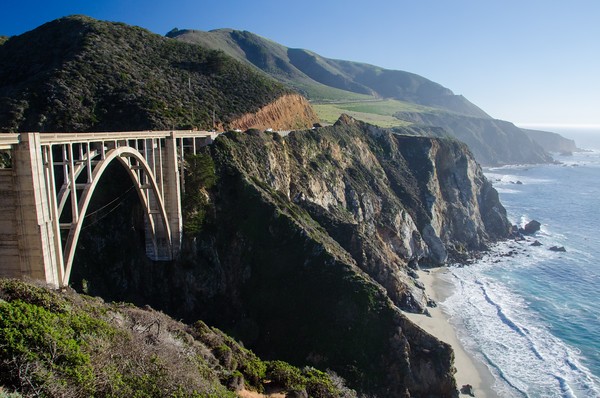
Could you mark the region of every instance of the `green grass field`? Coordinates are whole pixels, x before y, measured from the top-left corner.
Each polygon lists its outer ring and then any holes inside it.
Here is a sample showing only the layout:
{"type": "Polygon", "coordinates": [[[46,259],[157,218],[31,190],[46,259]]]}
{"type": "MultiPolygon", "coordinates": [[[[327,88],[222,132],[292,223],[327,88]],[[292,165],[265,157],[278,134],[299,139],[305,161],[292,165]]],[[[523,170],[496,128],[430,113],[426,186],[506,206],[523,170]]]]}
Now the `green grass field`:
{"type": "Polygon", "coordinates": [[[312,104],[322,122],[327,123],[334,123],[343,112],[357,119],[382,127],[393,127],[410,125],[411,123],[397,119],[393,115],[399,112],[435,112],[435,109],[407,102],[389,99],[385,100],[358,101],[334,103],[314,103],[312,104]]]}

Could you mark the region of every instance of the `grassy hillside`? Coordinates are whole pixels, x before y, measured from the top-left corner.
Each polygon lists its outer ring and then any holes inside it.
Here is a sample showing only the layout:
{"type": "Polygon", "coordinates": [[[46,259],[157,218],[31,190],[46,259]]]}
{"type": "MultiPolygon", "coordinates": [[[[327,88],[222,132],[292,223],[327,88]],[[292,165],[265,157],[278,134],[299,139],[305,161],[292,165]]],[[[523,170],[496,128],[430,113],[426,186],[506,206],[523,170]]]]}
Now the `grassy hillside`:
{"type": "Polygon", "coordinates": [[[224,125],[242,114],[254,111],[291,91],[270,78],[220,52],[165,38],[142,29],[121,24],[98,21],[85,17],[78,16],[59,19],[19,36],[12,37],[0,47],[0,131],[42,130],[77,131],[161,129],[198,127],[207,128],[212,127],[212,114],[214,109],[218,124],[224,125]]]}
{"type": "Polygon", "coordinates": [[[433,108],[423,106],[408,102],[390,99],[386,100],[353,101],[312,104],[315,110],[322,121],[329,124],[333,124],[343,113],[347,114],[357,119],[382,127],[392,127],[407,126],[414,123],[400,119],[394,116],[400,112],[424,112],[439,113],[443,112],[433,108]]]}
{"type": "Polygon", "coordinates": [[[304,93],[312,100],[318,102],[364,100],[382,98],[391,98],[439,108],[478,117],[488,117],[484,112],[461,96],[454,95],[449,89],[413,73],[385,69],[362,63],[329,59],[307,50],[299,49],[291,49],[250,32],[227,29],[220,29],[208,32],[193,30],[176,30],[169,32],[168,36],[184,42],[199,44],[208,48],[219,49],[239,60],[246,62],[284,83],[289,85],[304,93]]]}

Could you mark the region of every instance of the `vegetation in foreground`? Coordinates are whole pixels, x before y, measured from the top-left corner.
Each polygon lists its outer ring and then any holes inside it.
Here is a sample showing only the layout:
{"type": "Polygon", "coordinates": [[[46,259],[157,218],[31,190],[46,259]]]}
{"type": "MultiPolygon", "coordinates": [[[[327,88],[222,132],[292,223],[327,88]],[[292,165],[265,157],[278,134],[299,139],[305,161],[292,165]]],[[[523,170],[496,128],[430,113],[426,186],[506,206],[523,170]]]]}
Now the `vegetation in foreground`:
{"type": "Polygon", "coordinates": [[[355,397],[356,393],[344,387],[341,379],[313,368],[299,369],[281,361],[264,361],[223,333],[199,321],[192,326],[183,324],[149,308],[142,309],[129,304],[120,303],[106,304],[100,299],[77,294],[70,290],[60,292],[20,281],[1,279],[0,284],[0,387],[0,397],[92,397],[236,397],[235,391],[244,388],[255,390],[304,391],[311,397],[355,397]]]}

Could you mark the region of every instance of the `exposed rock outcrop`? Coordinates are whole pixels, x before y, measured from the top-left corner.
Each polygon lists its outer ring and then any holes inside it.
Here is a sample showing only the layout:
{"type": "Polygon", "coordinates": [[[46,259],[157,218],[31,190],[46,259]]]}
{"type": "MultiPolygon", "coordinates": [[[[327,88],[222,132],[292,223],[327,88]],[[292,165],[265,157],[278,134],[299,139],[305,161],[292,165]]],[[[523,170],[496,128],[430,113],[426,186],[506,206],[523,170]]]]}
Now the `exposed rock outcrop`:
{"type": "Polygon", "coordinates": [[[539,231],[541,226],[541,223],[536,220],[530,220],[523,228],[519,229],[519,232],[526,235],[532,235],[539,231]]]}
{"type": "Polygon", "coordinates": [[[264,106],[257,113],[249,113],[237,118],[230,123],[230,127],[236,129],[245,130],[254,128],[263,130],[267,129],[282,130],[305,129],[310,128],[320,120],[309,103],[305,98],[298,94],[288,94],[279,98],[273,102],[264,106]]]}
{"type": "MultiPolygon", "coordinates": [[[[199,232],[185,238],[186,250],[180,262],[168,267],[137,263],[124,270],[101,264],[91,268],[108,275],[98,278],[83,274],[91,291],[105,278],[124,292],[144,296],[137,301],[148,302],[182,319],[204,319],[227,330],[265,358],[281,358],[299,366],[309,365],[333,370],[348,380],[349,386],[378,397],[455,396],[451,348],[421,330],[404,317],[398,307],[415,312],[424,312],[428,301],[408,270],[419,262],[440,263],[447,259],[461,259],[508,234],[510,227],[499,199],[464,144],[452,140],[398,135],[344,116],[336,126],[294,132],[283,138],[279,134],[254,131],[221,135],[202,155],[214,161],[214,167],[190,173],[214,173],[218,183],[210,188],[202,188],[210,198],[203,211],[206,216],[199,232]]],[[[82,239],[92,263],[101,256],[91,253],[94,243],[82,239]]],[[[194,187],[188,183],[185,191],[194,195],[194,187]]],[[[111,227],[111,236],[120,235],[111,227]]],[[[121,233],[131,234],[131,227],[121,233]]]]}

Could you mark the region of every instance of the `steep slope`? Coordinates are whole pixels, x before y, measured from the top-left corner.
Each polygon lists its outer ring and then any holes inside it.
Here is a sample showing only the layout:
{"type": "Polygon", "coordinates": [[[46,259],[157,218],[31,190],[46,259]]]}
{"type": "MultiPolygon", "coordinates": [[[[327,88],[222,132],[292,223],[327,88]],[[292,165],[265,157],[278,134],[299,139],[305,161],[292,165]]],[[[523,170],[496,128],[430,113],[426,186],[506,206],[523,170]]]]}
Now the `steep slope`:
{"type": "MultiPolygon", "coordinates": [[[[213,126],[212,115],[216,116],[215,125],[222,128],[243,115],[255,112],[292,91],[268,77],[220,52],[168,39],[139,28],[116,23],[103,22],[80,16],[55,20],[25,34],[9,38],[0,48],[0,131],[80,131],[190,128],[209,128],[213,126]]],[[[313,124],[306,122],[305,128],[313,124]]]]}
{"type": "MultiPolygon", "coordinates": [[[[208,32],[193,30],[172,30],[167,36],[186,42],[200,44],[208,48],[219,49],[240,60],[248,62],[273,77],[300,90],[314,100],[332,100],[340,98],[341,93],[337,90],[366,96],[398,99],[436,107],[472,116],[487,117],[487,114],[464,98],[453,94],[449,89],[413,73],[383,69],[372,65],[354,62],[329,59],[304,49],[291,49],[247,31],[239,31],[227,29],[221,29],[208,32]]],[[[347,99],[354,99],[358,97],[346,94],[347,99]]]]}
{"type": "Polygon", "coordinates": [[[318,117],[311,106],[305,98],[298,94],[287,94],[266,105],[253,113],[248,113],[236,118],[229,124],[230,128],[235,129],[246,130],[251,128],[264,130],[269,128],[279,130],[303,129],[311,126],[319,121],[318,117]]]}
{"type": "Polygon", "coordinates": [[[448,140],[398,135],[344,117],[336,126],[309,131],[295,131],[285,137],[256,131],[223,134],[199,156],[188,158],[184,204],[186,229],[185,250],[178,264],[153,264],[143,257],[143,222],[131,225],[127,222],[137,211],[125,207],[85,229],[73,270],[73,284],[111,299],[148,303],[177,317],[191,321],[201,318],[226,330],[266,359],[282,358],[298,366],[308,365],[332,370],[344,377],[352,388],[378,396],[455,396],[452,374],[452,355],[448,346],[436,340],[409,322],[397,308],[415,312],[425,311],[427,299],[410,269],[420,263],[440,263],[448,258],[462,259],[486,247],[489,242],[508,236],[509,225],[496,192],[486,180],[463,143],[448,140]]]}

